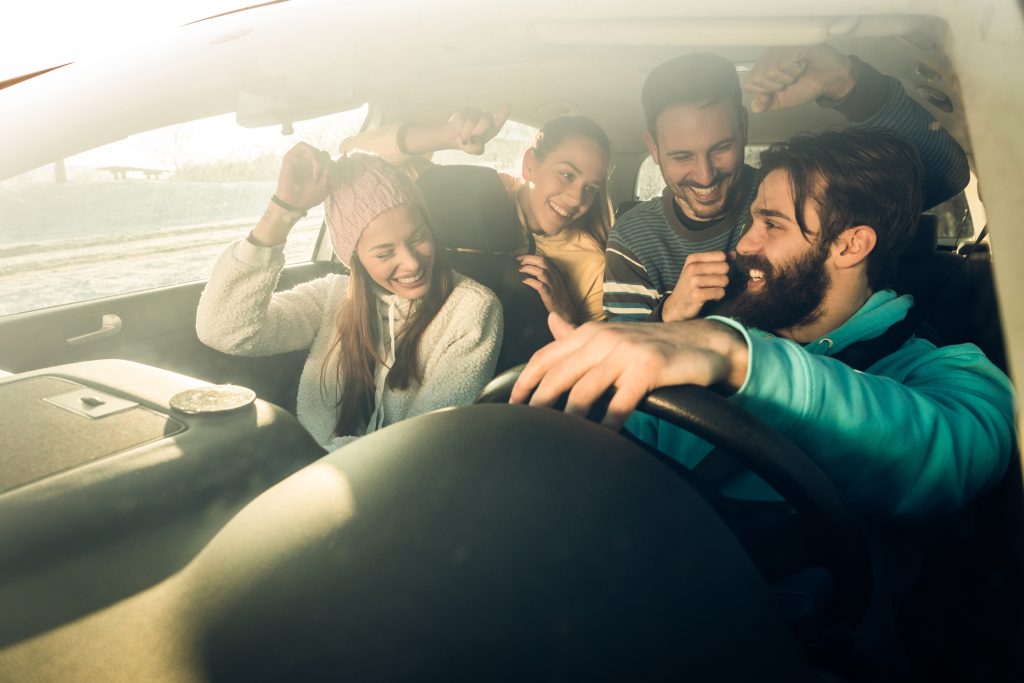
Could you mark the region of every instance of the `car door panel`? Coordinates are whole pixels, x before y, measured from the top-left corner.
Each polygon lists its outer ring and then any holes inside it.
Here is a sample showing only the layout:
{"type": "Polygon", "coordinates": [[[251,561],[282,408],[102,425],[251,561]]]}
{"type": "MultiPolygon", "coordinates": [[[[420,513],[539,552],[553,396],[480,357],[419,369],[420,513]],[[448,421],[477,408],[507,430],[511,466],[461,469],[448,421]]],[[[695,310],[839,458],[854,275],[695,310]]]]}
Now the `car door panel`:
{"type": "MultiPolygon", "coordinates": [[[[21,372],[79,361],[113,358],[135,361],[213,382],[242,384],[255,390],[260,397],[293,411],[298,378],[306,354],[302,351],[261,358],[243,358],[230,356],[211,349],[199,342],[195,332],[196,307],[205,282],[195,282],[8,316],[0,319],[0,371],[21,372]]],[[[287,267],[282,274],[279,290],[332,273],[333,264],[326,262],[309,262],[287,267]]]]}

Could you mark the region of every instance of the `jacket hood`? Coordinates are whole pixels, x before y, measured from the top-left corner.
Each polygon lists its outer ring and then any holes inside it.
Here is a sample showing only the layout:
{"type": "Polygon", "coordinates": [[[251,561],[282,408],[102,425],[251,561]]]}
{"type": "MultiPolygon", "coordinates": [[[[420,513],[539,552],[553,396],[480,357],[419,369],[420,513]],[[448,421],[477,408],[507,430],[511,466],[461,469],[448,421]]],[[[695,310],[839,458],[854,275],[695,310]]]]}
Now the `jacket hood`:
{"type": "Polygon", "coordinates": [[[913,297],[909,295],[898,295],[894,290],[882,290],[872,295],[859,310],[838,328],[803,346],[807,351],[816,355],[830,355],[840,352],[852,344],[879,337],[893,325],[903,320],[913,306],[913,297]]]}

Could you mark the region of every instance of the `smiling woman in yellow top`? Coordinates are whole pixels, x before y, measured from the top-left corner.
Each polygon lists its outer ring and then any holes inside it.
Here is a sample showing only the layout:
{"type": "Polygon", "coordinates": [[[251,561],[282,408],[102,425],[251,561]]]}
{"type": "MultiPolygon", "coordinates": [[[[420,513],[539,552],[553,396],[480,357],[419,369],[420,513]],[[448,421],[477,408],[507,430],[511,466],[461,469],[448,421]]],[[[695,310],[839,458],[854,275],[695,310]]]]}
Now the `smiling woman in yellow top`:
{"type": "MultiPolygon", "coordinates": [[[[547,309],[574,324],[603,319],[602,301],[606,243],[613,219],[607,188],[610,159],[610,142],[599,125],[587,117],[561,117],[545,123],[522,158],[521,177],[499,174],[523,226],[534,238],[537,254],[519,256],[525,285],[536,289],[547,309]]],[[[423,156],[443,149],[458,149],[471,154],[481,154],[487,143],[498,133],[509,116],[507,106],[496,114],[470,109],[459,110],[447,123],[391,125],[365,132],[342,142],[341,151],[369,150],[395,163],[403,163],[413,176],[423,168],[423,156]]]]}

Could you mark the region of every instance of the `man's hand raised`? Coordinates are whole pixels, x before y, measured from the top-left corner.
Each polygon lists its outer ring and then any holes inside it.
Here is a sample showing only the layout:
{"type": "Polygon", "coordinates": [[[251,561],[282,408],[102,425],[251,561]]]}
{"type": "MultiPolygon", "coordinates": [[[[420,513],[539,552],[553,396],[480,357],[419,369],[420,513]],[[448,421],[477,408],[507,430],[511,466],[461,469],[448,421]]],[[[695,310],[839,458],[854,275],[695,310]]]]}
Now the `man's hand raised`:
{"type": "Polygon", "coordinates": [[[725,252],[718,251],[692,254],[687,257],[675,287],[670,295],[665,299],[661,312],[661,317],[664,322],[675,322],[689,320],[697,317],[706,303],[710,301],[717,301],[723,298],[729,281],[729,266],[725,252]]]}
{"type": "Polygon", "coordinates": [[[741,334],[727,325],[705,320],[666,324],[624,323],[588,323],[576,329],[553,314],[549,318],[549,325],[556,340],[535,353],[513,387],[510,402],[549,407],[567,390],[569,394],[565,412],[584,417],[594,402],[609,388],[616,389],[602,424],[617,430],[646,394],[659,387],[687,384],[706,386],[723,383],[735,390],[743,383],[747,369],[747,346],[741,334]]]}
{"type": "Polygon", "coordinates": [[[848,94],[853,87],[853,61],[829,46],[823,44],[819,46],[772,48],[764,52],[742,84],[742,89],[753,95],[750,111],[757,113],[791,108],[817,99],[822,96],[837,100],[848,94]]]}

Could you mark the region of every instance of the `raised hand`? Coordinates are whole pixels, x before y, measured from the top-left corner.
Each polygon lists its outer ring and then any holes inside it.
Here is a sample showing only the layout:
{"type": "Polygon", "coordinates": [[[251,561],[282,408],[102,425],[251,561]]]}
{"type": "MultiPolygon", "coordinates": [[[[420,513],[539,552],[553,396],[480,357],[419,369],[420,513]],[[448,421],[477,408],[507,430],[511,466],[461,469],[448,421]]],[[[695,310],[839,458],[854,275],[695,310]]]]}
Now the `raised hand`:
{"type": "Polygon", "coordinates": [[[562,320],[575,323],[575,315],[573,306],[558,270],[548,259],[539,255],[523,255],[518,257],[520,264],[520,272],[529,276],[524,280],[524,284],[536,290],[549,313],[556,313],[562,320]]]}
{"type": "Polygon", "coordinates": [[[286,153],[283,159],[277,187],[277,197],[288,204],[304,211],[314,207],[323,202],[328,192],[328,177],[332,161],[327,152],[319,150],[303,142],[299,142],[286,153]]]}
{"type": "Polygon", "coordinates": [[[764,52],[742,84],[742,89],[753,95],[751,111],[755,113],[779,110],[797,106],[817,99],[822,96],[838,100],[848,94],[854,85],[853,72],[853,61],[830,46],[823,44],[819,46],[771,48],[764,52]]]}
{"type": "Polygon", "coordinates": [[[274,246],[284,244],[292,228],[301,216],[301,212],[319,205],[328,195],[328,179],[332,161],[328,154],[300,141],[286,153],[283,159],[275,196],[282,202],[301,211],[296,213],[285,208],[275,202],[268,203],[268,209],[250,234],[250,240],[264,246],[274,246]]]}
{"type": "Polygon", "coordinates": [[[689,320],[697,317],[706,303],[710,301],[717,301],[723,298],[729,281],[728,275],[729,266],[725,252],[717,251],[692,254],[687,257],[675,287],[663,304],[661,315],[663,322],[673,322],[689,320]]]}
{"type": "Polygon", "coordinates": [[[510,106],[507,102],[498,111],[494,113],[472,108],[464,108],[452,115],[448,122],[448,131],[453,148],[461,150],[469,154],[478,155],[483,153],[487,143],[497,135],[508,119],[510,112],[510,106]]]}

